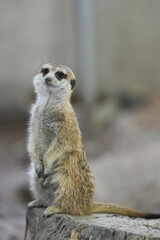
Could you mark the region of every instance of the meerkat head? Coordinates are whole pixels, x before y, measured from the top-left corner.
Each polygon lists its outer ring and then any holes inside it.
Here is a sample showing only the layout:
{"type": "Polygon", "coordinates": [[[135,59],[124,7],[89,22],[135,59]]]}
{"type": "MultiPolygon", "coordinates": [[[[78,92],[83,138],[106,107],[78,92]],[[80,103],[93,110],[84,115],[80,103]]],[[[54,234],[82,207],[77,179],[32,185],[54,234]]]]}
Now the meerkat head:
{"type": "Polygon", "coordinates": [[[61,65],[57,65],[48,63],[47,64],[43,64],[40,68],[38,72],[34,77],[34,84],[35,90],[38,96],[47,95],[50,93],[55,99],[60,100],[64,100],[70,98],[73,89],[76,83],[75,76],[71,69],[69,67],[61,65]]]}

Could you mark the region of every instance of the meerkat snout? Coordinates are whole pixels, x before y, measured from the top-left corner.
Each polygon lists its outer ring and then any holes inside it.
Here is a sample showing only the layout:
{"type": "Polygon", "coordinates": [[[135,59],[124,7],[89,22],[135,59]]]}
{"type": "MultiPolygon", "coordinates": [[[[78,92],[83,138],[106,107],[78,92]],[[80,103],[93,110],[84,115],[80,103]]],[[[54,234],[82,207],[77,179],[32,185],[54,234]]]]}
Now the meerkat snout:
{"type": "Polygon", "coordinates": [[[52,80],[50,77],[47,77],[45,80],[46,85],[49,86],[51,84],[52,80]]]}

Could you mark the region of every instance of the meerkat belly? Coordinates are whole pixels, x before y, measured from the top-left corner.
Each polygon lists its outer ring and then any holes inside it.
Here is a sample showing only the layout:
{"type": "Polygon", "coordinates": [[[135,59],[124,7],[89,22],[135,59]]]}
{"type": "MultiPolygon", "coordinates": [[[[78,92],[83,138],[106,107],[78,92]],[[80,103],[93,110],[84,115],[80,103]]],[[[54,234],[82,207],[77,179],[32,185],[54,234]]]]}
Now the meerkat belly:
{"type": "MultiPolygon", "coordinates": [[[[48,113],[46,110],[46,113],[42,115],[41,113],[36,113],[35,118],[36,116],[36,121],[33,121],[32,130],[34,137],[36,146],[36,150],[37,158],[41,161],[43,162],[44,156],[52,144],[56,137],[56,132],[59,121],[63,121],[63,117],[61,115],[54,113],[50,111],[48,113]]],[[[46,206],[53,205],[55,200],[55,193],[57,189],[57,176],[55,172],[51,172],[53,173],[44,180],[43,178],[39,178],[36,173],[33,164],[32,165],[32,169],[31,173],[32,177],[31,186],[35,199],[39,199],[42,203],[42,205],[46,206]]]]}
{"type": "Polygon", "coordinates": [[[35,127],[36,143],[36,145],[37,153],[40,160],[43,160],[44,155],[49,148],[51,144],[54,141],[55,137],[55,128],[54,126],[55,124],[51,122],[47,122],[43,119],[37,123],[35,127]]]}

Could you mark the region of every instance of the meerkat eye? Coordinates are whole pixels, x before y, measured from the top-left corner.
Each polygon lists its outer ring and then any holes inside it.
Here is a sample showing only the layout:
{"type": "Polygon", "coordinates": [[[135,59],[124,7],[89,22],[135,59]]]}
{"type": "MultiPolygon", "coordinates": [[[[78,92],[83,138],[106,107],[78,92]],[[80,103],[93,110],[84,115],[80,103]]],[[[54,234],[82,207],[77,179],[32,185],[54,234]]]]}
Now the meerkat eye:
{"type": "Polygon", "coordinates": [[[47,68],[43,68],[45,69],[41,69],[43,70],[41,71],[43,75],[44,76],[49,73],[49,69],[47,68]]]}
{"type": "Polygon", "coordinates": [[[56,72],[55,75],[58,80],[63,80],[61,79],[66,78],[66,74],[65,74],[62,72],[56,72]]]}

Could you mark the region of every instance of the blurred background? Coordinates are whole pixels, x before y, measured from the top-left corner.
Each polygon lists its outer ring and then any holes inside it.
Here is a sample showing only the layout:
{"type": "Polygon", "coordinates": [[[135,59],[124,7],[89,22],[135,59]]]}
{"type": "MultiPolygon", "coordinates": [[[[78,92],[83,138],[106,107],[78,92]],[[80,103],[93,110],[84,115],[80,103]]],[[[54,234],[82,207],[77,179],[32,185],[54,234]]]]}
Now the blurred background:
{"type": "Polygon", "coordinates": [[[160,162],[160,80],[160,0],[138,0],[131,1],[123,0],[60,0],[34,0],[26,1],[14,0],[10,1],[0,0],[0,7],[0,137],[0,240],[18,240],[23,239],[25,228],[25,217],[27,202],[32,199],[28,189],[27,175],[29,160],[26,149],[27,133],[27,127],[29,116],[29,109],[35,98],[32,82],[32,78],[42,63],[47,62],[59,63],[71,67],[77,77],[77,85],[72,100],[73,105],[78,117],[83,135],[83,140],[89,163],[95,178],[95,199],[101,201],[121,204],[147,212],[160,212],[160,176],[159,172],[160,162]]]}

